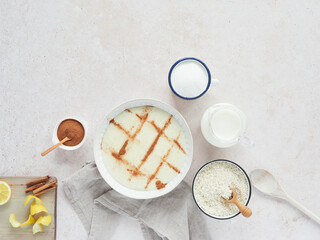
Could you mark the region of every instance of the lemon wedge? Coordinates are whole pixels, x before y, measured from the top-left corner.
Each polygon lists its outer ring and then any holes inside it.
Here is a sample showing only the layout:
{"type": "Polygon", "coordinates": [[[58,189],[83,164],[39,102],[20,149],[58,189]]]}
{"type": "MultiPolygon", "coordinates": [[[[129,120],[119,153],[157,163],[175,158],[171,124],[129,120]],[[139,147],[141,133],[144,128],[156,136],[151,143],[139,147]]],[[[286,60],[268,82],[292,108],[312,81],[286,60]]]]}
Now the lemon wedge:
{"type": "Polygon", "coordinates": [[[4,181],[0,181],[0,205],[3,205],[9,201],[11,197],[11,189],[9,185],[5,182],[4,181]]]}
{"type": "Polygon", "coordinates": [[[15,216],[14,214],[10,214],[9,219],[10,224],[11,222],[12,227],[17,228],[23,226],[29,225],[35,222],[35,220],[32,215],[29,215],[29,216],[28,220],[21,224],[20,222],[16,221],[15,216]]]}

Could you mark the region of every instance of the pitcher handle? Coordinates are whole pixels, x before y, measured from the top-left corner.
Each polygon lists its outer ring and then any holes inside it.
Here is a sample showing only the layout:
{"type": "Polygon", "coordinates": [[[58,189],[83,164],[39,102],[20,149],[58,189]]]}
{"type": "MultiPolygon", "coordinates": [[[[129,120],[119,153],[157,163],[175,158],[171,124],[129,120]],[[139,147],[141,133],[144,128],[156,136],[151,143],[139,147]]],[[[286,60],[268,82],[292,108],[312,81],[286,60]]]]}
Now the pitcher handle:
{"type": "Polygon", "coordinates": [[[244,135],[240,138],[240,142],[246,147],[252,147],[254,145],[254,141],[247,136],[245,135],[244,135]]]}

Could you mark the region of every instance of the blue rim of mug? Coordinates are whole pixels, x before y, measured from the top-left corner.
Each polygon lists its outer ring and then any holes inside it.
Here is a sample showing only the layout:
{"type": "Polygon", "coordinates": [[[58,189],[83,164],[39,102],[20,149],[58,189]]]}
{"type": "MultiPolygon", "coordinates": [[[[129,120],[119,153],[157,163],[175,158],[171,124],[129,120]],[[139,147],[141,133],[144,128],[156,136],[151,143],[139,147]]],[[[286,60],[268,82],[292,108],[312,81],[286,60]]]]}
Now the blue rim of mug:
{"type": "Polygon", "coordinates": [[[169,85],[174,94],[183,99],[188,100],[193,100],[198,98],[205,94],[208,90],[211,84],[211,75],[209,70],[205,63],[198,59],[193,57],[186,57],[188,58],[183,58],[175,62],[170,69],[169,73],[168,78],[169,85]],[[193,60],[198,62],[204,66],[208,74],[208,84],[205,90],[199,95],[195,97],[190,98],[186,97],[184,97],[178,94],[174,89],[171,83],[171,74],[173,70],[176,66],[178,64],[181,62],[185,61],[188,60],[193,60]]]}
{"type": "Polygon", "coordinates": [[[247,174],[243,168],[234,162],[229,160],[223,159],[217,159],[208,162],[201,167],[197,172],[194,177],[192,184],[192,193],[194,201],[199,209],[206,215],[212,218],[219,220],[227,220],[235,217],[239,215],[240,213],[240,211],[237,213],[229,217],[221,217],[213,216],[204,211],[198,204],[195,198],[194,190],[194,186],[195,180],[199,172],[206,166],[215,162],[227,162],[236,166],[243,172],[248,182],[249,188],[249,194],[247,202],[243,205],[247,206],[251,198],[252,187],[251,184],[249,176],[247,174]]]}

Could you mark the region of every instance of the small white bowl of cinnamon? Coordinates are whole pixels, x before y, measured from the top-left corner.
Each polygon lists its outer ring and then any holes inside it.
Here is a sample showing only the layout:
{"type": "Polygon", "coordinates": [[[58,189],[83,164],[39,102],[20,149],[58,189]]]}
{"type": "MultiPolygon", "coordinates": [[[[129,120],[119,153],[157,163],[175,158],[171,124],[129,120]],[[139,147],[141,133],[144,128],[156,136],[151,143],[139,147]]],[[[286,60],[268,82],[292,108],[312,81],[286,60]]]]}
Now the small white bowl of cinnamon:
{"type": "Polygon", "coordinates": [[[87,125],[85,121],[69,117],[71,118],[65,118],[58,122],[54,130],[52,140],[53,144],[56,144],[63,140],[63,139],[67,137],[71,140],[66,141],[62,144],[59,147],[65,150],[74,150],[79,148],[82,146],[86,139],[87,125]]]}

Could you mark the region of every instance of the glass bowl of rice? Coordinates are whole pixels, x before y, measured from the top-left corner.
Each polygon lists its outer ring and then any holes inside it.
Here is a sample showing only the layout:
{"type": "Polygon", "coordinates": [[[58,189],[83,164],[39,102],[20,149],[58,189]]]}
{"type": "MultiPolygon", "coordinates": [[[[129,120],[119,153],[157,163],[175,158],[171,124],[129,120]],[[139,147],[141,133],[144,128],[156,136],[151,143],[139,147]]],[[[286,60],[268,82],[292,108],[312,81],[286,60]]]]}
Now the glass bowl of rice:
{"type": "Polygon", "coordinates": [[[251,185],[250,180],[246,172],[237,164],[229,160],[221,159],[208,162],[199,169],[194,178],[192,186],[192,191],[195,202],[199,209],[208,216],[220,220],[225,220],[230,219],[240,214],[239,210],[234,204],[225,202],[223,198],[228,199],[232,196],[231,188],[236,192],[238,200],[244,205],[248,205],[251,195],[251,185]]]}

